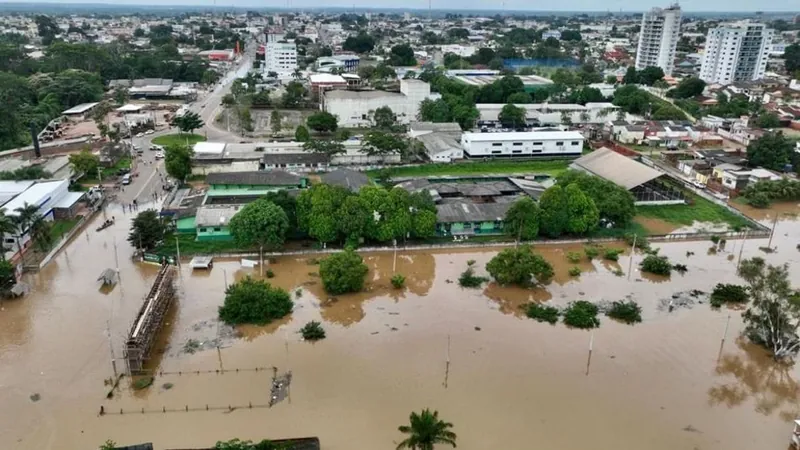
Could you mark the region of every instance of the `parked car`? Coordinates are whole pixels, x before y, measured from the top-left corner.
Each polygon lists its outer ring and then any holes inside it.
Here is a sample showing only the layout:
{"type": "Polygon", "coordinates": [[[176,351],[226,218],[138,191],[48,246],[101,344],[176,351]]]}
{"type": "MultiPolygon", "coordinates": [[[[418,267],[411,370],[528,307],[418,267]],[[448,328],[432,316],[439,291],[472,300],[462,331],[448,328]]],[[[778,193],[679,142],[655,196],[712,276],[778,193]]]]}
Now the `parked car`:
{"type": "Polygon", "coordinates": [[[697,180],[695,180],[691,182],[694,186],[695,187],[699,189],[705,189],[706,187],[706,185],[701,182],[697,180]]]}
{"type": "Polygon", "coordinates": [[[136,133],[135,137],[140,138],[142,138],[144,135],[144,133],[141,133],[141,132],[137,134],[136,133]]]}
{"type": "Polygon", "coordinates": [[[155,159],[161,159],[165,158],[165,155],[163,151],[159,151],[154,155],[155,157],[155,159]]]}
{"type": "Polygon", "coordinates": [[[163,151],[164,149],[162,146],[153,144],[149,148],[150,151],[163,151]]]}
{"type": "Polygon", "coordinates": [[[145,135],[150,135],[154,133],[155,131],[151,129],[149,129],[144,132],[145,135]]]}
{"type": "Polygon", "coordinates": [[[129,185],[131,182],[131,175],[128,173],[123,176],[122,181],[121,181],[123,185],[129,185]]]}

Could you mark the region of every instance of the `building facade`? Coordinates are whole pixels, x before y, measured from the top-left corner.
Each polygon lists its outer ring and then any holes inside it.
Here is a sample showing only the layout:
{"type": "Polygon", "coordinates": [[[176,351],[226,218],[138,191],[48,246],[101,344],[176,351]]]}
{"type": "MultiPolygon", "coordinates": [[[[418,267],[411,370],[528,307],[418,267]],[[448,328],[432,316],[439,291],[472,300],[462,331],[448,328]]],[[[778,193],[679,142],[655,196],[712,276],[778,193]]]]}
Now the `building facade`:
{"type": "Polygon", "coordinates": [[[429,98],[434,101],[440,95],[431,93],[429,84],[419,80],[411,79],[403,79],[400,83],[400,92],[370,91],[354,91],[334,90],[325,92],[322,96],[322,109],[338,117],[340,127],[368,127],[372,125],[371,114],[377,109],[384,106],[388,106],[396,116],[399,123],[406,124],[415,119],[422,101],[429,98]]]}
{"type": "Polygon", "coordinates": [[[462,133],[461,144],[466,158],[526,158],[548,156],[578,157],[582,154],[584,139],[583,135],[576,131],[530,131],[526,132],[516,132],[462,133]]]}
{"type": "Polygon", "coordinates": [[[721,84],[725,85],[740,82],[757,80],[763,78],[766,71],[767,61],[772,45],[774,30],[766,28],[764,24],[745,22],[718,27],[708,32],[705,51],[700,71],[700,78],[709,83],[721,84]]]}
{"type": "Polygon", "coordinates": [[[289,78],[298,67],[297,60],[297,49],[295,43],[287,41],[282,33],[267,33],[267,42],[264,48],[264,73],[274,72],[278,74],[278,78],[289,78]]]}
{"type": "Polygon", "coordinates": [[[679,5],[675,4],[667,8],[655,8],[643,14],[637,50],[635,66],[638,71],[651,66],[660,67],[666,75],[671,75],[674,67],[675,52],[680,33],[681,11],[679,5]]]}

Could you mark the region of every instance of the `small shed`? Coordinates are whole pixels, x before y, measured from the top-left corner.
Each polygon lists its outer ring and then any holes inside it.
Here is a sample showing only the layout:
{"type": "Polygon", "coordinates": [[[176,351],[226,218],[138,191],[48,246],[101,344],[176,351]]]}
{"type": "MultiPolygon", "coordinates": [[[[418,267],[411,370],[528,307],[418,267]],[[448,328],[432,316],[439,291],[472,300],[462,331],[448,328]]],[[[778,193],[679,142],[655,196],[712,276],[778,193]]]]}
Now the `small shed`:
{"type": "Polygon", "coordinates": [[[191,269],[204,269],[209,270],[213,265],[213,258],[209,256],[194,256],[190,262],[191,269]]]}

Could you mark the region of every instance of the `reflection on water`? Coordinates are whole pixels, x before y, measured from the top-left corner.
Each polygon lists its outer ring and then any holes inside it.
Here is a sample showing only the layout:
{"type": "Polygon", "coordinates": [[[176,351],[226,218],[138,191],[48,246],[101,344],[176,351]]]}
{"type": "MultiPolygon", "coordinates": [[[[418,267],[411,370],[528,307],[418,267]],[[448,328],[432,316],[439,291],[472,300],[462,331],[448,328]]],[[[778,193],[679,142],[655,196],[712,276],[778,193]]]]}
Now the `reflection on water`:
{"type": "Polygon", "coordinates": [[[715,370],[716,374],[733,381],[719,383],[709,389],[709,400],[712,405],[722,404],[728,407],[740,406],[747,401],[753,401],[756,410],[762,414],[769,415],[778,411],[783,418],[789,417],[793,420],[800,416],[797,400],[800,396],[800,385],[793,377],[793,364],[773,361],[764,349],[746,342],[742,337],[735,342],[741,351],[734,354],[723,354],[715,370]]]}
{"type": "MultiPolygon", "coordinates": [[[[185,374],[157,377],[151,389],[133,393],[125,383],[114,398],[106,401],[103,380],[111,375],[110,344],[119,359],[127,333],[158,267],[132,263],[125,240],[130,216],[116,210],[117,224],[101,233],[79,238],[40,273],[26,276],[33,292],[25,298],[2,303],[0,319],[0,449],[94,448],[109,438],[121,443],[154,442],[160,448],[200,448],[230,437],[253,439],[315,435],[331,450],[384,449],[398,440],[397,426],[406,421],[410,411],[430,406],[455,425],[460,449],[527,448],[534,441],[546,448],[614,448],[747,450],[785,447],[789,430],[784,420],[799,412],[796,368],[774,366],[746,345],[728,345],[716,362],[728,311],[713,311],[703,304],[669,313],[658,308],[664,298],[694,289],[708,291],[717,283],[739,283],[731,255],[763,256],[772,264],[789,263],[792,279],[800,280],[800,253],[794,250],[800,231],[792,221],[779,221],[774,240],[780,251],[766,255],[757,250],[767,240],[729,241],[724,251],[708,255],[709,241],[659,244],[661,254],[689,268],[687,275],[650,280],[637,269],[643,255],[633,255],[631,279],[612,275],[631,266],[631,254],[621,254],[618,262],[596,260],[570,264],[565,255],[570,251],[584,253],[581,245],[536,245],[536,249],[552,263],[556,273],[553,282],[530,290],[487,283],[480,289],[461,289],[456,282],[469,260],[476,260],[476,274],[485,276],[485,265],[500,249],[389,252],[364,255],[370,271],[364,292],[333,297],[325,295],[312,257],[278,257],[268,265],[275,275],[267,281],[288,290],[296,302],[292,315],[263,327],[239,327],[242,338],[227,332],[219,351],[207,344],[222,334],[215,318],[227,285],[248,275],[260,278],[260,269],[242,269],[238,260],[218,260],[212,270],[192,272],[185,264],[177,281],[179,296],[147,366],[185,374]],[[547,302],[560,306],[577,299],[616,300],[633,297],[643,308],[644,323],[630,327],[606,319],[593,334],[548,326],[523,318],[521,307],[530,302],[547,302]],[[236,410],[232,413],[131,414],[96,417],[99,405],[132,411],[190,406],[260,403],[268,398],[271,373],[215,374],[214,370],[273,366],[294,372],[291,399],[271,409],[236,410]],[[121,282],[108,294],[98,292],[97,275],[115,265],[112,245],[117,239],[121,282]],[[313,345],[303,342],[297,331],[310,320],[322,321],[328,338],[313,345]],[[393,289],[389,281],[395,271],[407,277],[404,290],[393,289]],[[190,338],[204,345],[196,354],[180,351],[190,338]],[[591,370],[586,369],[590,336],[594,336],[591,370]],[[568,268],[578,265],[584,273],[570,278],[568,268]],[[452,360],[446,389],[444,385],[446,359],[452,360]],[[210,375],[184,375],[191,370],[212,370],[210,375]],[[29,400],[33,392],[42,395],[39,403],[29,400]]],[[[734,311],[728,336],[731,342],[743,325],[734,311]]]]}

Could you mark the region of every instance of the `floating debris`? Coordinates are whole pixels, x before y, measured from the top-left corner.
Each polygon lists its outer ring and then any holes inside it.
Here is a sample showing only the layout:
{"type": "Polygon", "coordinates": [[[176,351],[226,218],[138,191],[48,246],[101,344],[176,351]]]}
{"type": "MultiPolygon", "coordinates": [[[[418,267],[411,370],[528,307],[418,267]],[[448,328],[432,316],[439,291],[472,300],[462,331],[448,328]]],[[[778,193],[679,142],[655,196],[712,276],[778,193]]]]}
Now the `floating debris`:
{"type": "Polygon", "coordinates": [[[41,398],[41,397],[39,393],[35,393],[29,396],[30,400],[34,402],[38,402],[41,398]]]}
{"type": "Polygon", "coordinates": [[[291,371],[289,371],[279,375],[277,373],[277,368],[274,368],[275,374],[272,382],[269,406],[272,406],[288,397],[290,382],[291,384],[292,375],[291,371]]]}

